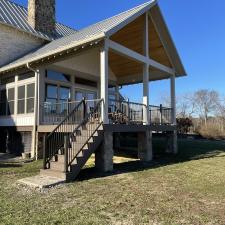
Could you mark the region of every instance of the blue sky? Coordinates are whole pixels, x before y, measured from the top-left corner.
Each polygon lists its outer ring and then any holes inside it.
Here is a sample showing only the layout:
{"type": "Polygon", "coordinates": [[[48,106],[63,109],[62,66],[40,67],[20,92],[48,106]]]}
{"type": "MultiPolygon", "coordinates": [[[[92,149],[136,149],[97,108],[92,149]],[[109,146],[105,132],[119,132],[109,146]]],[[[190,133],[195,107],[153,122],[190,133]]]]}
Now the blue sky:
{"type": "MultiPolygon", "coordinates": [[[[178,94],[205,88],[218,90],[220,93],[225,94],[225,0],[220,0],[159,0],[161,9],[184,65],[189,76],[177,79],[176,85],[178,94]]],[[[80,29],[86,26],[116,14],[147,1],[143,0],[78,0],[74,1],[56,0],[57,4],[57,20],[67,25],[80,29]]],[[[158,103],[162,95],[169,93],[169,81],[153,82],[150,85],[151,103],[158,103]]],[[[123,88],[123,93],[132,100],[141,100],[142,90],[141,84],[130,87],[123,88]]],[[[26,6],[28,0],[13,0],[16,2],[26,6]]]]}

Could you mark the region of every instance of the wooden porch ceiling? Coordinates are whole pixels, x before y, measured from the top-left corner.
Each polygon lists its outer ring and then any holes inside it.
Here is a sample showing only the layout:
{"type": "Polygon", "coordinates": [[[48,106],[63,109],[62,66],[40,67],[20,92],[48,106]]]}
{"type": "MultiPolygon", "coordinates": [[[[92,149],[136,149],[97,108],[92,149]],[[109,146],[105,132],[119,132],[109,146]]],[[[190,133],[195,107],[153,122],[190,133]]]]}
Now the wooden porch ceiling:
{"type": "MultiPolygon", "coordinates": [[[[140,54],[143,54],[143,45],[144,47],[143,40],[144,42],[143,33],[145,14],[137,19],[126,26],[111,37],[110,39],[140,54]]],[[[109,63],[112,70],[118,78],[126,77],[130,75],[138,74],[142,74],[142,64],[128,58],[120,55],[110,50],[109,55],[109,63]]],[[[149,16],[149,52],[150,58],[168,67],[172,68],[171,63],[168,57],[161,41],[159,37],[152,21],[149,16]]]]}

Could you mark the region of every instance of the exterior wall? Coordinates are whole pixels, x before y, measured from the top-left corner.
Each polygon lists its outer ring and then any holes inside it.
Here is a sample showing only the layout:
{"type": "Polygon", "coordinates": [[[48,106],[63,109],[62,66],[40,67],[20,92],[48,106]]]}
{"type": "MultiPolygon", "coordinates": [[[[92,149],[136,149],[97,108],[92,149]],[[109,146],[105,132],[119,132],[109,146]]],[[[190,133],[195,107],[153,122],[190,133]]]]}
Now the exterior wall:
{"type": "Polygon", "coordinates": [[[0,66],[1,66],[10,62],[18,58],[35,49],[43,45],[44,41],[33,36],[25,33],[14,28],[1,24],[0,25],[0,66]]]}
{"type": "MultiPolygon", "coordinates": [[[[55,64],[57,66],[84,73],[89,74],[97,78],[100,78],[100,49],[96,48],[94,49],[92,49],[85,52],[68,60],[62,61],[55,64]]],[[[115,75],[109,67],[109,79],[115,81],[117,80],[115,75]]]]}
{"type": "Polygon", "coordinates": [[[30,114],[32,115],[22,115],[12,116],[0,117],[0,126],[13,126],[11,127],[16,126],[33,126],[34,124],[34,114],[30,114]]]}

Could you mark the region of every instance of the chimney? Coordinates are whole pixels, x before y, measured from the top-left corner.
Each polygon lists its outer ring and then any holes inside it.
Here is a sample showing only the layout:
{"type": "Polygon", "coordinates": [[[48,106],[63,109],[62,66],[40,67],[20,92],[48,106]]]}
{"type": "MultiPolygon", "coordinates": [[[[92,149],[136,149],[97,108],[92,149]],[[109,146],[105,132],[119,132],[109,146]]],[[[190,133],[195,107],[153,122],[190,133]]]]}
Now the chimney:
{"type": "Polygon", "coordinates": [[[28,21],[31,26],[36,30],[44,33],[49,35],[53,35],[55,31],[55,0],[28,0],[28,21]]]}

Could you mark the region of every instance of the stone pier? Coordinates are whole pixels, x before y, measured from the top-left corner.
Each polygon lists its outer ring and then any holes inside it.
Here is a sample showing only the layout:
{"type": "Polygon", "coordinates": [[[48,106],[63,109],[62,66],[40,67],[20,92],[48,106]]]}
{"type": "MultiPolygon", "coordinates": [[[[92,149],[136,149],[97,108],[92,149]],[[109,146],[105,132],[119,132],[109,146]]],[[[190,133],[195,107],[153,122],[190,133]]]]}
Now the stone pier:
{"type": "Polygon", "coordinates": [[[167,153],[176,154],[178,153],[177,137],[177,132],[176,130],[168,134],[167,139],[167,144],[166,151],[167,153]]]}
{"type": "Polygon", "coordinates": [[[138,135],[138,158],[143,161],[147,162],[151,161],[153,157],[152,142],[152,133],[151,131],[147,131],[145,132],[139,132],[138,135]]]}
{"type": "Polygon", "coordinates": [[[95,154],[95,165],[97,169],[103,172],[108,172],[113,171],[113,157],[114,153],[113,146],[113,133],[109,131],[104,131],[104,139],[102,144],[100,145],[95,154]]]}

